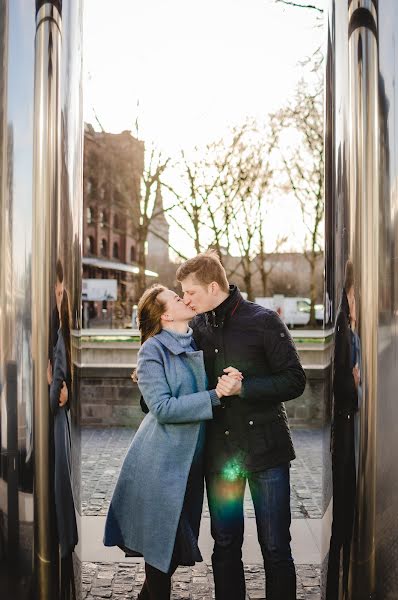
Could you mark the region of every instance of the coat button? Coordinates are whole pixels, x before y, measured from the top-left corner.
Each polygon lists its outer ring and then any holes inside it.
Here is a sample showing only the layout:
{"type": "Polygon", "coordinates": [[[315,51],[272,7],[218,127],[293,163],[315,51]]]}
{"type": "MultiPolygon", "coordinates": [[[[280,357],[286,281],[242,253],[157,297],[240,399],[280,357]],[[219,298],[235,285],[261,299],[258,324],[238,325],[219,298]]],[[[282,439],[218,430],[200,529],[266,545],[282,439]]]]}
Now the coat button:
{"type": "Polygon", "coordinates": [[[254,423],[251,419],[249,422],[249,426],[250,424],[252,426],[254,423]]]}
{"type": "Polygon", "coordinates": [[[218,349],[216,347],[215,349],[215,353],[218,353],[218,349]]]}
{"type": "Polygon", "coordinates": [[[229,433],[229,430],[226,430],[225,433],[225,435],[229,435],[230,431],[229,433]]]}

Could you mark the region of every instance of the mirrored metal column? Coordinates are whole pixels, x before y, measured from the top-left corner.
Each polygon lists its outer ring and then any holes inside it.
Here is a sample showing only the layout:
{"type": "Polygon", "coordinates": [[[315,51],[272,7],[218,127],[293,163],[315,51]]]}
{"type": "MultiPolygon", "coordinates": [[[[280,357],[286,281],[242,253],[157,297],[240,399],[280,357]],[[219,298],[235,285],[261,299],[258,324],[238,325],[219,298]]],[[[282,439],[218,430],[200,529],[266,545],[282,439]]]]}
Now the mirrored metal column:
{"type": "Polygon", "coordinates": [[[33,104],[35,8],[33,3],[23,4],[1,0],[0,5],[0,450],[0,594],[10,598],[25,598],[31,591],[33,544],[33,418],[31,343],[31,280],[32,176],[33,104]]]}
{"type": "MultiPolygon", "coordinates": [[[[332,415],[333,513],[327,573],[323,576],[327,600],[334,598],[369,599],[375,594],[376,524],[376,459],[379,356],[379,311],[381,251],[384,251],[379,234],[381,215],[380,193],[378,24],[377,3],[370,0],[349,0],[345,3],[330,0],[328,31],[329,40],[327,64],[334,61],[334,69],[327,69],[326,80],[335,109],[326,111],[326,146],[327,150],[326,187],[327,222],[326,245],[330,254],[326,276],[328,294],[335,300],[335,349],[331,393],[332,415]],[[337,312],[337,301],[340,296],[340,305],[337,312]]],[[[331,475],[327,471],[325,481],[331,475]]]]}
{"type": "Polygon", "coordinates": [[[45,599],[57,596],[57,553],[54,544],[54,497],[51,473],[53,469],[52,450],[52,437],[53,431],[50,409],[47,373],[49,338],[51,334],[48,327],[51,304],[51,292],[57,257],[59,234],[60,180],[60,112],[60,79],[62,40],[61,31],[62,25],[60,12],[56,6],[48,2],[38,6],[36,18],[34,115],[34,168],[32,270],[32,355],[34,370],[34,459],[35,483],[34,487],[35,525],[35,570],[38,597],[45,599]]]}
{"type": "Polygon", "coordinates": [[[396,1],[392,0],[378,1],[379,114],[380,163],[379,170],[380,189],[379,236],[379,327],[378,350],[378,387],[376,469],[376,528],[375,532],[376,554],[376,598],[392,600],[396,597],[398,586],[398,522],[396,516],[398,512],[398,491],[397,464],[398,440],[396,432],[398,419],[397,389],[398,383],[398,345],[397,341],[398,305],[398,226],[398,100],[397,89],[398,71],[397,48],[398,14],[396,1]]]}
{"type": "Polygon", "coordinates": [[[379,130],[377,16],[375,4],[369,0],[351,2],[349,8],[349,133],[349,162],[350,240],[349,253],[354,265],[356,286],[358,331],[362,349],[361,386],[362,393],[359,417],[359,452],[356,512],[350,575],[350,592],[353,599],[371,598],[375,592],[375,524],[376,490],[376,446],[378,366],[378,313],[379,291],[379,130]]]}
{"type": "Polygon", "coordinates": [[[77,541],[76,520],[79,513],[80,450],[79,413],[79,380],[76,371],[81,305],[82,136],[83,132],[81,87],[82,65],[82,4],[81,0],[45,2],[0,0],[0,448],[0,595],[16,599],[33,598],[48,599],[67,598],[73,588],[71,576],[72,553],[77,541]],[[54,384],[57,362],[55,347],[60,338],[60,331],[65,342],[66,363],[62,393],[54,384]]]}

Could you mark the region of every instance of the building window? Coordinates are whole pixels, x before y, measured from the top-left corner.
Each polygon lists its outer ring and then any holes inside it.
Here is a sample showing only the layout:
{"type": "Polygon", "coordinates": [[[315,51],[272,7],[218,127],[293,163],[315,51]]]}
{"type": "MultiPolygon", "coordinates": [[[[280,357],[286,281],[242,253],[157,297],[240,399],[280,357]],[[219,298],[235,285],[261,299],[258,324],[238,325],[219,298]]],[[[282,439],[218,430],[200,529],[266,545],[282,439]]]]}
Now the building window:
{"type": "Polygon", "coordinates": [[[88,207],[87,210],[87,224],[91,224],[94,223],[94,210],[92,207],[88,207]]]}
{"type": "Polygon", "coordinates": [[[101,228],[104,228],[108,223],[108,218],[107,213],[105,210],[101,210],[100,213],[100,224],[101,228]]]}
{"type": "Polygon", "coordinates": [[[118,229],[119,227],[119,221],[118,216],[116,213],[114,216],[113,223],[114,229],[118,229]]]}
{"type": "Polygon", "coordinates": [[[100,251],[102,256],[107,256],[107,243],[106,239],[103,238],[101,241],[101,247],[100,251]]]}
{"type": "Polygon", "coordinates": [[[93,236],[88,236],[86,239],[86,249],[87,253],[92,255],[95,254],[95,241],[93,236]]]}
{"type": "Polygon", "coordinates": [[[130,255],[130,260],[131,262],[135,262],[136,260],[136,250],[135,246],[131,246],[130,255]]]}
{"type": "Polygon", "coordinates": [[[113,258],[119,258],[119,248],[117,243],[116,241],[113,245],[113,258]]]}

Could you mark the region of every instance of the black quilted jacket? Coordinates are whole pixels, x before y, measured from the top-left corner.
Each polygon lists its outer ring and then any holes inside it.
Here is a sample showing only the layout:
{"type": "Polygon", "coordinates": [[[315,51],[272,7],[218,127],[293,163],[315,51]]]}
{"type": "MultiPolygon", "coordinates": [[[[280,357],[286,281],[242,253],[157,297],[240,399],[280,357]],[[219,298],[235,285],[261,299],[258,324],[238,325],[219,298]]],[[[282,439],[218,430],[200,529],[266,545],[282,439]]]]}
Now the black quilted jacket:
{"type": "Polygon", "coordinates": [[[305,389],[306,377],[290,334],[287,328],[276,313],[244,299],[236,286],[230,286],[230,296],[213,311],[196,316],[191,323],[198,348],[203,349],[209,390],[217,385],[217,377],[223,374],[223,368],[234,366],[244,374],[243,386],[240,395],[222,398],[221,407],[214,407],[214,419],[207,422],[206,451],[206,466],[209,471],[225,472],[227,476],[234,473],[262,470],[288,462],[295,458],[284,403],[301,395],[305,389]]]}

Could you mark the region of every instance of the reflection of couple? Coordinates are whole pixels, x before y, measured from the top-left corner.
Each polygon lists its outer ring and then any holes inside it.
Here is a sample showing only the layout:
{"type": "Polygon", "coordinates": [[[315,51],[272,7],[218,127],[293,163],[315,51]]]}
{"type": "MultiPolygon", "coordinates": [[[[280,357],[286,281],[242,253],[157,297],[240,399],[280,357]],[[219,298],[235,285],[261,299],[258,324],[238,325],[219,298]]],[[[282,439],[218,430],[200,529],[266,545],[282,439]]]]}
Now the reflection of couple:
{"type": "Polygon", "coordinates": [[[104,543],[108,546],[119,545],[128,555],[144,555],[146,578],[139,596],[141,600],[170,599],[171,577],[178,565],[191,565],[202,559],[197,543],[202,506],[205,471],[214,547],[212,560],[217,600],[245,600],[245,584],[242,559],[244,488],[248,480],[255,509],[258,535],[266,573],[267,600],[292,600],[296,598],[296,575],[290,545],[290,500],[289,463],[295,457],[283,401],[298,397],[305,388],[305,376],[289,332],[276,313],[244,300],[237,287],[229,284],[217,254],[211,251],[186,261],[176,272],[184,293],[184,300],[163,286],[156,285],[146,291],[139,302],[138,319],[143,343],[138,355],[137,373],[138,385],[149,410],[133,439],[124,461],[109,509],[105,528],[104,543]]]}
{"type": "Polygon", "coordinates": [[[61,262],[57,261],[55,292],[56,300],[56,307],[52,316],[50,333],[51,349],[47,375],[50,388],[50,405],[53,419],[54,461],[54,489],[57,532],[61,558],[63,562],[62,575],[63,579],[62,588],[68,587],[68,580],[72,578],[72,569],[71,554],[78,540],[71,477],[71,430],[69,410],[69,402],[72,390],[71,331],[71,319],[68,293],[63,284],[63,270],[61,262]]]}
{"type": "Polygon", "coordinates": [[[358,458],[357,444],[359,435],[357,430],[358,413],[361,397],[361,358],[359,337],[355,330],[356,320],[356,308],[354,286],[354,273],[352,261],[346,261],[345,276],[340,305],[336,319],[335,332],[333,387],[334,404],[333,409],[332,444],[333,508],[333,517],[328,564],[326,600],[337,600],[339,596],[340,562],[340,554],[343,550],[342,586],[344,597],[347,598],[351,546],[355,509],[356,487],[356,474],[358,458]]]}

